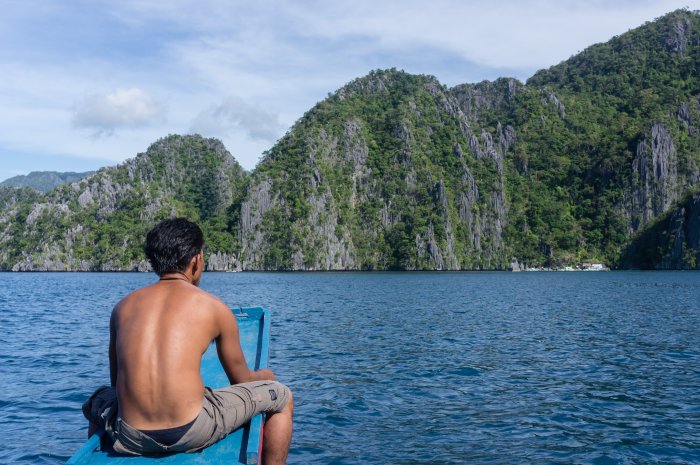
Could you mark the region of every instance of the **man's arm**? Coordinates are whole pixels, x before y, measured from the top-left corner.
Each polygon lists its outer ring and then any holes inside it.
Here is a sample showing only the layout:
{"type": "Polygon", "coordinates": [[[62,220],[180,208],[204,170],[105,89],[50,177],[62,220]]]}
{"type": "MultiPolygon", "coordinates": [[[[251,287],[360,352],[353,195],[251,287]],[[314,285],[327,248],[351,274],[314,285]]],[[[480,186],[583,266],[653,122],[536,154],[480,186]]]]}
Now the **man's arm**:
{"type": "Polygon", "coordinates": [[[217,319],[219,330],[219,334],[215,340],[219,359],[226,373],[231,384],[236,384],[246,382],[261,380],[274,380],[275,377],[272,371],[268,369],[262,369],[255,371],[249,369],[240,345],[238,326],[236,318],[232,312],[224,303],[217,307],[217,319]]]}
{"type": "Polygon", "coordinates": [[[116,332],[115,313],[113,310],[110,320],[110,331],[109,354],[110,376],[111,386],[116,387],[118,368],[116,349],[116,332]]]}

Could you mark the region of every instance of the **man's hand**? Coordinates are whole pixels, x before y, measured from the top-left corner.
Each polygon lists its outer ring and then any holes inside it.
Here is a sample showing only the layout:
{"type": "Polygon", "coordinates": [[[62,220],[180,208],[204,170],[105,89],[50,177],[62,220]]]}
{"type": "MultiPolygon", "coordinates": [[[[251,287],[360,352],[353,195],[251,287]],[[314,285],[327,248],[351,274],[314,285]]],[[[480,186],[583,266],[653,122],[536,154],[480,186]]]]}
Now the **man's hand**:
{"type": "Polygon", "coordinates": [[[276,380],[276,378],[274,374],[270,369],[264,368],[253,372],[251,372],[255,375],[256,379],[254,380],[276,380]]]}

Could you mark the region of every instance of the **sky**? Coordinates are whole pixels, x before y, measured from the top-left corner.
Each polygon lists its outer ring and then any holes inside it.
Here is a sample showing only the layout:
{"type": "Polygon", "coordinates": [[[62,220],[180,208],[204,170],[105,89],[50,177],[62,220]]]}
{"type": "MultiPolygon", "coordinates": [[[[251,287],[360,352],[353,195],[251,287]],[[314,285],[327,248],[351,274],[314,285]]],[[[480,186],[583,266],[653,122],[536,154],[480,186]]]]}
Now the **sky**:
{"type": "Polygon", "coordinates": [[[333,1],[113,0],[0,0],[0,180],[32,171],[84,171],[117,164],[146,150],[151,143],[170,134],[199,134],[220,139],[245,169],[252,170],[262,155],[311,107],[345,84],[376,69],[397,68],[412,73],[434,75],[447,86],[512,76],[524,82],[538,70],[560,63],[594,43],[603,42],[676,9],[700,10],[700,0],[499,0],[429,1],[337,0],[333,1]]]}

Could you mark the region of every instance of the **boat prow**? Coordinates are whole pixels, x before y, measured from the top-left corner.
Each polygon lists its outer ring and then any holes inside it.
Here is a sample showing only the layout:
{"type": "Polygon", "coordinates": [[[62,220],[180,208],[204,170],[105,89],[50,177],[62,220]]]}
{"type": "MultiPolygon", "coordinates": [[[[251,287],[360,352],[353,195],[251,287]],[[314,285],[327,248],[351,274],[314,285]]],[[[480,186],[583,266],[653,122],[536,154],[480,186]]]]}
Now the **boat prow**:
{"type": "MultiPolygon", "coordinates": [[[[102,429],[91,437],[68,461],[66,465],[93,465],[104,464],[111,465],[126,464],[130,465],[145,464],[206,464],[210,465],[253,464],[259,463],[262,443],[263,427],[263,414],[256,416],[248,423],[213,445],[194,453],[182,453],[156,457],[128,456],[114,452],[111,447],[111,441],[102,429]]],[[[255,370],[268,367],[269,357],[270,329],[270,310],[259,307],[232,310],[238,319],[240,343],[249,368],[255,370]]],[[[201,363],[201,372],[205,385],[215,388],[224,387],[230,384],[217,356],[215,345],[212,343],[203,356],[201,363]]]]}

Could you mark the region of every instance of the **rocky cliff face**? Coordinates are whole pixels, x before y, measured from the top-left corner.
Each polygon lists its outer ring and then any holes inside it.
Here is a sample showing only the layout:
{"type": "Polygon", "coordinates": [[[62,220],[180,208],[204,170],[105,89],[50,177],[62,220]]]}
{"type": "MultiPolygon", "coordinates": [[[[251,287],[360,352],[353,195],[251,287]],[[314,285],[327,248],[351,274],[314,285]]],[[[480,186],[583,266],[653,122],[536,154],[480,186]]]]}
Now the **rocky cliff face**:
{"type": "MultiPolygon", "coordinates": [[[[141,251],[145,234],[158,220],[175,215],[187,216],[197,220],[214,237],[218,231],[212,223],[215,218],[225,214],[232,201],[233,192],[242,182],[244,172],[219,141],[193,136],[171,136],[154,143],[146,152],[116,167],[103,169],[88,178],[58,188],[43,195],[37,194],[21,202],[5,199],[0,217],[6,228],[0,239],[0,263],[4,269],[16,271],[83,271],[132,270],[145,271],[150,268],[141,251]]],[[[230,251],[230,245],[223,247],[216,243],[210,269],[229,269],[236,264],[221,254],[230,251]]]]}
{"type": "Polygon", "coordinates": [[[637,145],[636,154],[633,164],[633,204],[631,212],[634,219],[631,225],[633,230],[637,230],[655,217],[664,212],[677,200],[678,190],[678,158],[672,135],[663,124],[656,123],[651,127],[650,142],[644,137],[637,145]]]}
{"type": "Polygon", "coordinates": [[[662,217],[636,237],[628,247],[621,261],[623,267],[628,268],[657,269],[667,270],[676,269],[698,269],[700,265],[700,195],[696,194],[687,198],[675,208],[662,217]]]}
{"type": "Polygon", "coordinates": [[[631,190],[632,204],[629,210],[631,218],[630,224],[632,232],[636,232],[673,207],[683,193],[697,186],[700,181],[700,173],[697,162],[697,153],[686,154],[680,158],[674,140],[680,136],[685,139],[689,136],[697,140],[698,130],[700,121],[697,117],[697,102],[691,118],[690,104],[683,104],[679,110],[679,119],[684,124],[687,135],[673,135],[666,125],[659,123],[653,123],[649,132],[643,136],[637,145],[636,152],[632,167],[632,186],[631,190]]]}
{"type": "Polygon", "coordinates": [[[650,129],[639,139],[632,164],[631,186],[624,194],[629,200],[625,212],[629,220],[629,234],[634,235],[652,224],[657,219],[672,209],[681,208],[677,204],[680,198],[687,193],[695,190],[700,183],[698,140],[700,125],[700,101],[694,98],[692,102],[680,104],[676,114],[676,120],[666,123],[652,122],[650,129]],[[679,121],[682,125],[677,128],[675,133],[668,127],[679,121]],[[676,146],[679,139],[684,146],[680,153],[676,146]]]}
{"type": "Polygon", "coordinates": [[[352,82],[310,111],[266,157],[253,175],[248,193],[240,204],[241,267],[245,269],[337,270],[342,269],[490,269],[504,267],[506,258],[502,238],[503,226],[507,220],[503,160],[515,141],[515,130],[510,126],[499,125],[490,132],[469,115],[475,105],[498,106],[502,97],[496,92],[481,94],[470,89],[450,91],[433,78],[390,70],[376,72],[352,82]],[[483,180],[473,172],[488,174],[483,180]]]}

